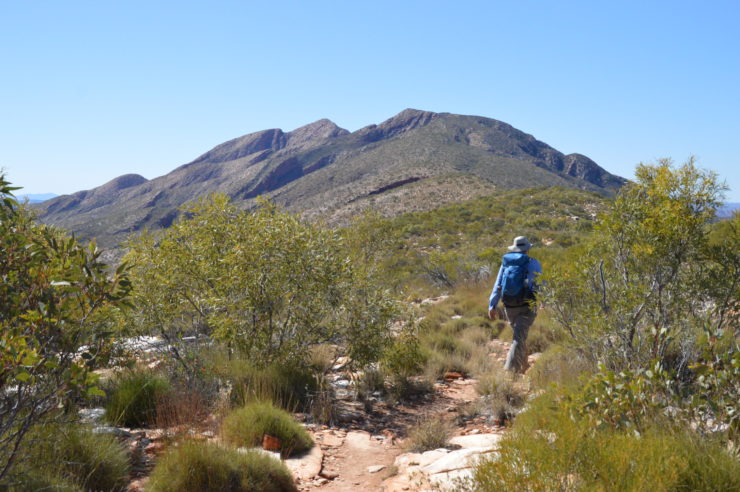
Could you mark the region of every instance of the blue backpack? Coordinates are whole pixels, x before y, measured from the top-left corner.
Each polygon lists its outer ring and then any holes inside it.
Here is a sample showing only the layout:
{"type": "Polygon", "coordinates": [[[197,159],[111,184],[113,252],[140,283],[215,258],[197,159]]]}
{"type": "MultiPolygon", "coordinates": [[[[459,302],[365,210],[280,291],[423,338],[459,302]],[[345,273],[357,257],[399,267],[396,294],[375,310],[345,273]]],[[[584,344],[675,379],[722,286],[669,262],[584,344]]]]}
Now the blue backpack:
{"type": "Polygon", "coordinates": [[[528,300],[534,298],[531,289],[527,286],[528,268],[530,259],[528,255],[521,253],[514,252],[505,254],[502,259],[503,272],[501,285],[502,289],[502,301],[506,307],[520,307],[528,304],[528,300]]]}

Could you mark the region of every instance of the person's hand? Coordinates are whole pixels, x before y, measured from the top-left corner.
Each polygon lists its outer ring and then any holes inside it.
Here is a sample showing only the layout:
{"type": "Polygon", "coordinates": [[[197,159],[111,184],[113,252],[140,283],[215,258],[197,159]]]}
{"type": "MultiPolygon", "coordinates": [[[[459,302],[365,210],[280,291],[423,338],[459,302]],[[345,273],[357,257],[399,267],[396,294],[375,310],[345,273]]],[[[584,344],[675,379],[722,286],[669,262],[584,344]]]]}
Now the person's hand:
{"type": "Polygon", "coordinates": [[[494,320],[497,318],[497,313],[495,308],[493,309],[489,309],[488,314],[489,319],[494,320]]]}

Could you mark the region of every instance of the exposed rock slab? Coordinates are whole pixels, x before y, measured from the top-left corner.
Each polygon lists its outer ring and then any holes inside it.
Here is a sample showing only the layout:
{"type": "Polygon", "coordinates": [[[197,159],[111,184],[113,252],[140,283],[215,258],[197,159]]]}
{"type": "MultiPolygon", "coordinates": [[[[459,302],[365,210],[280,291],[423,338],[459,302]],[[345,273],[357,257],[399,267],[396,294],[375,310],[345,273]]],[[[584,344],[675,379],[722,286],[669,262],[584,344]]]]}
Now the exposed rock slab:
{"type": "Polygon", "coordinates": [[[494,449],[498,448],[499,442],[503,436],[503,434],[491,433],[486,434],[476,434],[452,437],[449,442],[454,445],[459,446],[462,448],[483,448],[494,449]]]}
{"type": "Polygon", "coordinates": [[[312,479],[320,474],[323,460],[323,453],[320,447],[316,445],[308,451],[300,455],[287,458],[284,462],[294,477],[304,481],[312,479]]]}
{"type": "Polygon", "coordinates": [[[466,484],[468,486],[474,475],[474,468],[465,468],[432,475],[428,478],[430,483],[436,490],[443,491],[450,491],[464,489],[462,490],[467,490],[466,484]]]}
{"type": "Polygon", "coordinates": [[[447,472],[472,466],[473,460],[469,458],[492,451],[488,447],[480,447],[478,448],[465,448],[453,451],[426,466],[422,467],[422,471],[429,475],[447,472]]]}

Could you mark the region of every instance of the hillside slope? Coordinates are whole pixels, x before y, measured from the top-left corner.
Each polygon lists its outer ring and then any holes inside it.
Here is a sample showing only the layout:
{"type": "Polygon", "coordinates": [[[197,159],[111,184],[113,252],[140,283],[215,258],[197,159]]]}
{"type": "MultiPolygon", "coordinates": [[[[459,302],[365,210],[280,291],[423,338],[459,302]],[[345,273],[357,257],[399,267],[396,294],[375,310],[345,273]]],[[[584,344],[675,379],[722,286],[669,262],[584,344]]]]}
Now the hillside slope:
{"type": "Polygon", "coordinates": [[[192,161],[163,176],[150,180],[138,175],[124,175],[97,188],[55,198],[37,206],[42,221],[64,227],[86,238],[97,237],[104,246],[115,245],[131,232],[146,228],[167,227],[175,218],[182,203],[211,192],[222,192],[248,207],[258,195],[267,195],[290,210],[313,217],[320,216],[331,222],[343,222],[349,215],[372,204],[389,216],[417,209],[423,210],[500,190],[554,185],[612,194],[625,180],[607,172],[585,156],[578,154],[566,155],[503,122],[483,117],[436,113],[408,109],[378,125],[371,125],[351,133],[328,120],[320,120],[290,132],[274,129],[249,134],[221,144],[192,161]]]}

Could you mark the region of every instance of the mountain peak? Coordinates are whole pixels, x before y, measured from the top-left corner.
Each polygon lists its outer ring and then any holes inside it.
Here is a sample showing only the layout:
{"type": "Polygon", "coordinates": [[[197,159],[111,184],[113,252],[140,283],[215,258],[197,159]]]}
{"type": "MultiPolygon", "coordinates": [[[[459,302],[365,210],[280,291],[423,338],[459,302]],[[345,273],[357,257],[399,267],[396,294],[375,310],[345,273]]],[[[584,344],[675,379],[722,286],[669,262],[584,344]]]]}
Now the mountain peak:
{"type": "Polygon", "coordinates": [[[329,119],[321,119],[311,123],[300,127],[286,134],[288,138],[286,147],[298,147],[303,148],[308,142],[315,142],[348,134],[350,133],[346,130],[341,128],[329,119]]]}
{"type": "Polygon", "coordinates": [[[392,136],[427,125],[434,119],[438,117],[438,113],[407,108],[391,118],[381,123],[377,128],[381,129],[386,137],[392,136]]]}
{"type": "Polygon", "coordinates": [[[127,174],[116,177],[98,188],[101,193],[113,193],[130,187],[139,185],[148,181],[146,178],[138,174],[127,174]]]}

